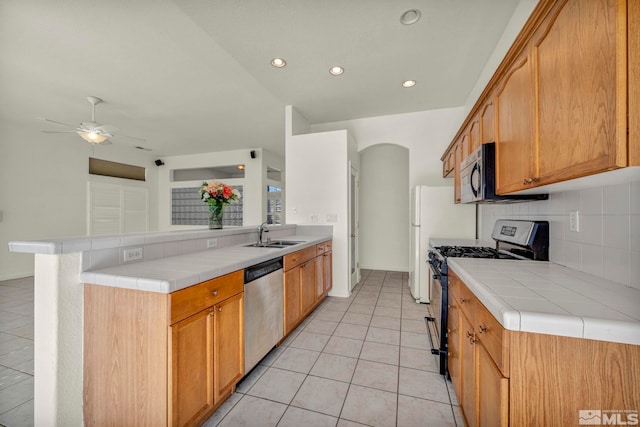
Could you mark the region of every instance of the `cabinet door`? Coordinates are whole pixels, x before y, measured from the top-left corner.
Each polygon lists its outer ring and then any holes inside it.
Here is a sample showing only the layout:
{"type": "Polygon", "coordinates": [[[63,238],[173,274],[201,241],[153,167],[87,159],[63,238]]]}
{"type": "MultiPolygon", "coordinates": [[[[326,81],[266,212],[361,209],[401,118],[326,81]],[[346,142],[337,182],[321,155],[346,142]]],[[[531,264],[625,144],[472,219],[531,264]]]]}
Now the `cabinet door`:
{"type": "Polygon", "coordinates": [[[478,115],[473,120],[471,124],[469,129],[470,151],[471,152],[475,151],[481,144],[480,140],[481,134],[480,127],[480,120],[478,115]]]}
{"type": "Polygon", "coordinates": [[[325,253],[315,258],[315,269],[316,277],[315,281],[316,285],[316,301],[319,301],[323,296],[325,292],[324,289],[324,269],[323,262],[325,253]]]}
{"type": "Polygon", "coordinates": [[[477,397],[476,380],[476,358],[475,354],[476,350],[475,337],[473,327],[463,314],[460,319],[461,340],[460,361],[461,369],[460,373],[461,383],[461,396],[460,403],[466,420],[469,427],[477,426],[476,415],[477,397]]]}
{"type": "Polygon", "coordinates": [[[482,108],[480,113],[481,129],[481,140],[480,144],[495,142],[495,121],[494,104],[492,98],[482,108]]]}
{"type": "Polygon", "coordinates": [[[330,251],[323,254],[323,278],[324,292],[327,293],[332,289],[332,252],[330,251]]]}
{"type": "Polygon", "coordinates": [[[498,195],[530,187],[526,180],[533,178],[532,166],[534,162],[532,148],[532,76],[529,58],[526,53],[516,60],[515,64],[506,75],[501,88],[498,92],[496,99],[497,128],[496,133],[496,187],[498,195]]]}
{"type": "Polygon", "coordinates": [[[244,373],[244,316],[243,312],[244,304],[244,293],[240,293],[222,302],[214,307],[214,403],[217,404],[223,399],[230,395],[237,381],[241,379],[244,373]]]}
{"type": "Polygon", "coordinates": [[[541,185],[575,178],[627,165],[626,106],[626,93],[617,78],[619,73],[626,73],[626,50],[623,42],[617,43],[617,5],[622,3],[616,0],[569,0],[553,10],[534,36],[533,55],[535,79],[537,83],[537,99],[536,112],[538,128],[538,141],[539,163],[537,176],[541,185]]]}
{"type": "Polygon", "coordinates": [[[461,396],[461,380],[460,351],[461,347],[460,318],[460,313],[457,304],[451,299],[449,300],[453,301],[449,304],[447,321],[448,326],[447,331],[447,339],[448,351],[447,364],[448,370],[456,396],[461,396]]]}
{"type": "Polygon", "coordinates": [[[302,307],[301,311],[303,316],[307,314],[314,307],[316,300],[316,273],[315,268],[316,266],[315,259],[308,261],[300,266],[301,282],[301,294],[302,307]]]}
{"type": "Polygon", "coordinates": [[[628,81],[628,104],[629,132],[628,136],[629,152],[629,166],[640,166],[640,2],[636,1],[630,1],[627,3],[628,11],[628,68],[629,72],[628,81]]]}
{"type": "Polygon", "coordinates": [[[284,273],[284,327],[285,335],[289,334],[293,329],[302,315],[301,306],[301,283],[300,266],[290,269],[284,273]]]}
{"type": "Polygon", "coordinates": [[[462,148],[461,143],[457,143],[455,147],[455,155],[454,178],[454,203],[460,203],[461,199],[461,176],[460,174],[461,170],[460,168],[462,160],[462,148]]]}
{"type": "Polygon", "coordinates": [[[171,326],[171,369],[172,403],[170,410],[170,419],[173,426],[182,426],[194,424],[206,413],[213,409],[214,402],[213,389],[213,309],[209,308],[171,326]]]}
{"type": "Polygon", "coordinates": [[[489,427],[504,427],[508,426],[508,379],[502,376],[500,372],[493,362],[489,354],[481,344],[477,344],[477,350],[478,364],[477,362],[478,376],[478,425],[489,427]]]}

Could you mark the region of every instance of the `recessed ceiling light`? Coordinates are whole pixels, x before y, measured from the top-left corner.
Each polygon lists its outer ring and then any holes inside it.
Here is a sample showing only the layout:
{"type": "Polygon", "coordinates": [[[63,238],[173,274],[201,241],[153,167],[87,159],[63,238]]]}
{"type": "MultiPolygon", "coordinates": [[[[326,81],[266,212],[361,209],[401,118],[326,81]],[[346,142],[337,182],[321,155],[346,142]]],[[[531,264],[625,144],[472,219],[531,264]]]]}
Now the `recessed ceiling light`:
{"type": "Polygon", "coordinates": [[[344,70],[344,68],[340,66],[333,66],[335,67],[331,67],[329,71],[330,74],[335,76],[343,74],[344,70]]]}
{"type": "Polygon", "coordinates": [[[271,61],[271,65],[277,68],[281,68],[286,66],[286,62],[284,59],[280,58],[273,58],[271,61]]]}
{"type": "Polygon", "coordinates": [[[412,80],[407,80],[402,82],[402,86],[405,88],[409,88],[414,86],[416,85],[416,81],[412,80]]]}
{"type": "Polygon", "coordinates": [[[404,25],[411,25],[415,23],[421,18],[421,14],[420,10],[416,9],[410,9],[403,13],[400,18],[400,22],[404,25]]]}

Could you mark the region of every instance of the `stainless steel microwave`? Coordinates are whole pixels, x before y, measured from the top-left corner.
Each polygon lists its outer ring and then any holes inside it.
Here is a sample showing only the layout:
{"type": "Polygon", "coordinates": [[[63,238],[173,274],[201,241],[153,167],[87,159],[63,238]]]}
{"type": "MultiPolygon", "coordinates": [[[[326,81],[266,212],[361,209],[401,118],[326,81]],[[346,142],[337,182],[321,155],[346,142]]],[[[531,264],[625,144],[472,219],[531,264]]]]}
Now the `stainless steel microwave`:
{"type": "Polygon", "coordinates": [[[516,195],[496,195],[496,158],[495,143],[482,144],[482,145],[461,162],[461,170],[460,174],[461,184],[461,203],[510,203],[535,200],[543,200],[548,199],[548,194],[516,195]]]}

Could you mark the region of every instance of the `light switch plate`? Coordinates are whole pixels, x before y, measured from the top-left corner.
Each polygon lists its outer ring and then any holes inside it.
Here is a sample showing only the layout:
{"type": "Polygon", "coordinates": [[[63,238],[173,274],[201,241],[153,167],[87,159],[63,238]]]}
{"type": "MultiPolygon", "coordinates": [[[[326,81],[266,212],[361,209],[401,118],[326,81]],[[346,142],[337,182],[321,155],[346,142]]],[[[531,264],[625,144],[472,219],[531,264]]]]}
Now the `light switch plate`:
{"type": "Polygon", "coordinates": [[[318,222],[318,214],[311,214],[311,222],[318,222]]]}
{"type": "Polygon", "coordinates": [[[575,210],[577,211],[571,211],[569,215],[569,230],[572,232],[579,232],[580,230],[580,224],[579,211],[575,210]]]}
{"type": "Polygon", "coordinates": [[[338,215],[336,214],[327,214],[327,222],[337,222],[337,219],[338,215]]]}
{"type": "Polygon", "coordinates": [[[213,239],[208,239],[207,242],[207,248],[216,248],[217,246],[217,239],[215,238],[213,239]]]}

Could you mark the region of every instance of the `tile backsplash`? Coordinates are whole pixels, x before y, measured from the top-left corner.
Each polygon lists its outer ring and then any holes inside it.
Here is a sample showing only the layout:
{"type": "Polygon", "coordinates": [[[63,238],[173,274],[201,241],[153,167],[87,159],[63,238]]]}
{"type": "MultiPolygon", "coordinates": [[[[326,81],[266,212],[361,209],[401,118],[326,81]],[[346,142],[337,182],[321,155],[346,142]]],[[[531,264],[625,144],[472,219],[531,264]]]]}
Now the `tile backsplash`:
{"type": "Polygon", "coordinates": [[[640,289],[640,181],[629,183],[549,194],[549,200],[497,205],[481,205],[480,238],[491,240],[491,231],[496,219],[525,219],[550,221],[550,258],[552,262],[640,289]],[[573,210],[579,212],[579,231],[570,231],[570,214],[573,210]]]}

